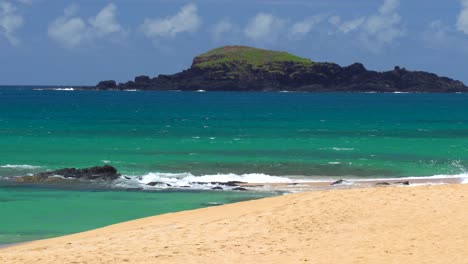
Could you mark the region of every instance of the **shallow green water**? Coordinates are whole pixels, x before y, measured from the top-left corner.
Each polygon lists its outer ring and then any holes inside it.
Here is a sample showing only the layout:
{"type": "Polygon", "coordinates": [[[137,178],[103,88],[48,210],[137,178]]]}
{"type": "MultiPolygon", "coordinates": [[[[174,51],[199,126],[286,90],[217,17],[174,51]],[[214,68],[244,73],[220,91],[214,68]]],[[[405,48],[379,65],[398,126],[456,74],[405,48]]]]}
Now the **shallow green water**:
{"type": "Polygon", "coordinates": [[[198,208],[259,198],[273,194],[231,192],[179,191],[139,192],[100,190],[64,190],[11,186],[2,186],[0,190],[0,244],[13,243],[58,236],[87,230],[133,219],[165,213],[198,208]]]}

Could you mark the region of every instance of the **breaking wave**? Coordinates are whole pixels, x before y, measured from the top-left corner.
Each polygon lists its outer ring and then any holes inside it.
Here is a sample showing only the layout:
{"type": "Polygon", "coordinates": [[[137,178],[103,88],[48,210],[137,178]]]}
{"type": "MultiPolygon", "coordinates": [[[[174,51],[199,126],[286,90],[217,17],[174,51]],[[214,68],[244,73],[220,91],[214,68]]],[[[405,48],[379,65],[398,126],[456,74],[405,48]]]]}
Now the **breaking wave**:
{"type": "Polygon", "coordinates": [[[256,173],[244,174],[214,174],[210,175],[196,176],[190,173],[160,173],[156,172],[154,173],[149,173],[142,176],[122,176],[117,182],[117,186],[122,187],[165,188],[183,188],[206,189],[210,189],[219,186],[223,186],[226,190],[230,187],[236,187],[226,185],[230,182],[257,183],[289,183],[294,181],[286,177],[272,176],[265,174],[256,173]]]}
{"type": "Polygon", "coordinates": [[[125,175],[115,181],[116,187],[128,188],[159,189],[211,189],[215,187],[221,187],[225,190],[229,190],[239,186],[229,184],[233,182],[240,182],[251,185],[259,184],[259,188],[263,184],[295,184],[309,182],[332,182],[342,178],[352,183],[392,180],[398,181],[407,180],[418,180],[419,184],[423,184],[427,179],[427,183],[436,182],[450,182],[450,180],[445,181],[444,179],[449,179],[456,178],[461,179],[461,183],[468,184],[468,173],[452,175],[413,176],[415,177],[381,178],[376,178],[336,177],[316,176],[318,177],[296,176],[274,176],[260,173],[238,174],[229,173],[227,174],[216,174],[197,176],[190,173],[166,173],[154,172],[139,176],[135,176],[125,175]]]}
{"type": "Polygon", "coordinates": [[[52,90],[59,91],[74,91],[74,88],[70,88],[72,87],[68,88],[56,88],[52,90]]]}
{"type": "Polygon", "coordinates": [[[24,164],[22,165],[17,165],[7,164],[5,165],[1,165],[0,168],[11,169],[15,169],[28,170],[38,169],[42,167],[40,166],[36,166],[24,164]]]}

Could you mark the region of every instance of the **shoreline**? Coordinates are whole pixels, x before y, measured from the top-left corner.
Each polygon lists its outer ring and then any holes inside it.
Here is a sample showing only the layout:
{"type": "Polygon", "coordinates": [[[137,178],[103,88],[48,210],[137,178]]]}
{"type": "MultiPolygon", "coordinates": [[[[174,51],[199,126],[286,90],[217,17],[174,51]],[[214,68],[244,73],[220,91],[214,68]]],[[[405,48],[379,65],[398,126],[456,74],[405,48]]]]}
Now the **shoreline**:
{"type": "Polygon", "coordinates": [[[18,243],[4,244],[0,244],[0,249],[11,247],[23,244],[25,243],[34,242],[35,240],[31,241],[29,241],[18,243]]]}
{"type": "Polygon", "coordinates": [[[283,183],[243,183],[238,185],[242,187],[250,187],[254,190],[262,191],[260,190],[280,191],[292,193],[300,192],[317,191],[344,189],[348,189],[371,188],[389,186],[403,186],[414,187],[422,185],[463,184],[466,178],[461,176],[454,176],[452,177],[408,177],[404,178],[360,179],[350,179],[344,178],[337,180],[309,181],[301,181],[301,180],[283,183]],[[343,181],[343,183],[338,183],[338,181],[343,181]]]}
{"type": "Polygon", "coordinates": [[[468,185],[456,184],[415,186],[411,188],[393,187],[315,191],[284,195],[275,197],[148,217],[75,234],[54,238],[29,242],[0,249],[0,262],[7,263],[68,263],[74,261],[94,263],[154,263],[181,263],[185,262],[210,263],[249,261],[254,260],[258,263],[293,263],[311,261],[318,263],[391,263],[398,261],[412,263],[466,263],[467,254],[464,242],[468,237],[468,185]]]}

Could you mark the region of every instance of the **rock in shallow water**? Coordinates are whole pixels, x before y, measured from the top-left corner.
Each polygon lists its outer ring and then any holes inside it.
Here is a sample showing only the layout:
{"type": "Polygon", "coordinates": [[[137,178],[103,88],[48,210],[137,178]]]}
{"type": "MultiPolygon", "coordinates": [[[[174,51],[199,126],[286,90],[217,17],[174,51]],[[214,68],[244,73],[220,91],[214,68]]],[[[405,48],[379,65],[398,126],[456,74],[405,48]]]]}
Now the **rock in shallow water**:
{"type": "Polygon", "coordinates": [[[77,179],[92,180],[104,180],[108,181],[117,179],[121,176],[113,166],[107,165],[102,166],[98,166],[87,168],[80,169],[74,168],[66,168],[58,170],[44,172],[40,173],[30,176],[25,176],[17,177],[16,180],[17,182],[26,183],[51,182],[62,182],[65,180],[77,179]]]}
{"type": "Polygon", "coordinates": [[[345,184],[349,184],[349,182],[343,179],[339,179],[341,180],[338,180],[330,184],[331,185],[338,185],[345,184]]]}
{"type": "Polygon", "coordinates": [[[171,187],[173,186],[169,184],[164,182],[149,182],[151,183],[147,183],[146,185],[151,186],[160,186],[171,187]]]}
{"type": "Polygon", "coordinates": [[[237,188],[233,188],[232,190],[237,191],[247,191],[247,189],[245,188],[239,187],[235,187],[237,188]]]}

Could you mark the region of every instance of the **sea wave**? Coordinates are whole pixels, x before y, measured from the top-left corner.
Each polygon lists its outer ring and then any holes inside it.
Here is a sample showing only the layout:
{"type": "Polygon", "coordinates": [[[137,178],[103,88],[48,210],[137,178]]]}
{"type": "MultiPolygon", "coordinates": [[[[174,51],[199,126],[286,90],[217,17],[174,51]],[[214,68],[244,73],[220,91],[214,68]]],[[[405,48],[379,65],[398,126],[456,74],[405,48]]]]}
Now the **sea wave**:
{"type": "Polygon", "coordinates": [[[118,187],[133,188],[141,188],[145,189],[160,188],[182,189],[186,188],[195,189],[211,189],[220,185],[223,189],[228,190],[237,186],[229,186],[228,182],[241,182],[249,184],[294,184],[320,182],[332,182],[342,178],[353,183],[361,183],[377,181],[383,181],[387,180],[391,181],[418,180],[419,184],[424,184],[424,179],[428,182],[441,182],[445,179],[459,178],[464,183],[468,184],[468,173],[449,175],[418,176],[386,178],[371,178],[320,176],[315,177],[305,176],[276,176],[260,173],[238,174],[231,173],[223,174],[214,174],[197,176],[190,173],[169,173],[153,172],[141,176],[129,175],[124,175],[115,182],[118,187]]]}
{"type": "Polygon", "coordinates": [[[400,180],[398,181],[407,180],[428,180],[428,181],[440,179],[452,179],[456,178],[461,179],[468,179],[468,171],[467,173],[453,174],[443,174],[428,176],[417,176],[397,177],[376,178],[364,178],[366,179],[360,178],[352,178],[351,176],[350,180],[357,181],[374,181],[395,180],[400,180]]]}
{"type": "Polygon", "coordinates": [[[59,91],[74,91],[74,88],[70,88],[72,87],[68,88],[55,88],[52,90],[59,91]]]}
{"type": "Polygon", "coordinates": [[[134,176],[126,175],[117,180],[117,185],[121,187],[132,187],[155,188],[181,188],[208,189],[222,185],[225,189],[229,189],[229,187],[236,187],[234,186],[226,186],[227,183],[237,181],[237,182],[254,183],[288,183],[293,182],[293,179],[286,177],[273,176],[259,173],[241,174],[235,174],[231,173],[227,174],[217,174],[197,176],[190,173],[168,173],[152,172],[154,173],[149,173],[142,176],[134,176]]]}
{"type": "Polygon", "coordinates": [[[352,151],[355,149],[353,148],[336,147],[333,147],[332,150],[339,151],[352,151]]]}
{"type": "Polygon", "coordinates": [[[1,165],[0,168],[13,169],[23,169],[21,170],[31,169],[29,170],[37,169],[41,168],[41,166],[37,166],[24,164],[20,165],[8,164],[4,165],[1,165]]]}

